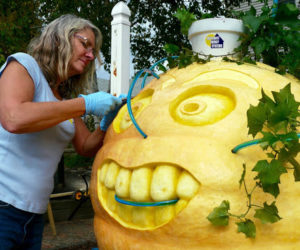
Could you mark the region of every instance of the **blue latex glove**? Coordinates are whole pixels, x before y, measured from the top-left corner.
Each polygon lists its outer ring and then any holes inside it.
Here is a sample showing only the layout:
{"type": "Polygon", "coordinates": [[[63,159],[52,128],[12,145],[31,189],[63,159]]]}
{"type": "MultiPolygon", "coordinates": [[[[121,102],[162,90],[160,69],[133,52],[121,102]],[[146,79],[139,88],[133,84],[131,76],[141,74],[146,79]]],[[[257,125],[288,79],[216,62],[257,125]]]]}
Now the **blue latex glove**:
{"type": "Polygon", "coordinates": [[[120,94],[118,98],[122,99],[122,100],[127,98],[127,95],[125,94],[120,94]]]}
{"type": "MultiPolygon", "coordinates": [[[[123,105],[122,104],[118,106],[113,110],[111,111],[106,115],[103,118],[100,122],[100,128],[102,131],[106,131],[111,123],[114,119],[118,113],[118,112],[123,105]]],[[[126,95],[122,94],[118,97],[121,101],[123,100],[127,97],[126,95]]]]}
{"type": "Polygon", "coordinates": [[[83,97],[85,101],[85,106],[86,110],[85,114],[93,114],[93,115],[102,117],[106,115],[111,111],[118,107],[122,104],[122,102],[121,98],[116,97],[108,93],[104,92],[97,92],[92,94],[84,95],[80,94],[79,97],[83,97]]]}

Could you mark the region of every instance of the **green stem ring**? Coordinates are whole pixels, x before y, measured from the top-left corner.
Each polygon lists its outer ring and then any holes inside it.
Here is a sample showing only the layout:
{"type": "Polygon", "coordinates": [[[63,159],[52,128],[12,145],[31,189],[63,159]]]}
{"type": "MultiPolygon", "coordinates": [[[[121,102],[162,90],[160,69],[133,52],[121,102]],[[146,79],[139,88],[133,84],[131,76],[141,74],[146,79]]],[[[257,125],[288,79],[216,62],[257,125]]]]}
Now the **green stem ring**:
{"type": "Polygon", "coordinates": [[[125,200],[122,199],[116,195],[115,196],[115,200],[118,202],[122,204],[134,206],[144,207],[161,206],[169,205],[177,203],[179,199],[169,200],[165,201],[153,202],[141,202],[125,200]]]}
{"type": "MultiPolygon", "coordinates": [[[[246,147],[258,144],[262,142],[262,139],[256,139],[254,140],[248,141],[240,144],[235,147],[231,150],[233,152],[231,153],[236,153],[240,150],[246,147]]],[[[298,138],[300,138],[300,133],[297,134],[298,138]]]]}

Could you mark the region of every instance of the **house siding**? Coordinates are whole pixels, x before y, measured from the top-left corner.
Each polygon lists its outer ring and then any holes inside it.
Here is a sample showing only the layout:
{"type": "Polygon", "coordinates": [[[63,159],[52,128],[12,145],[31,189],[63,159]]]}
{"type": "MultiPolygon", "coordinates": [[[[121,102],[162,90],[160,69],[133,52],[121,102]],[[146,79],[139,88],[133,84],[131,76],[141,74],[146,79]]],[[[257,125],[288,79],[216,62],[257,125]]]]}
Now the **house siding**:
{"type": "MultiPolygon", "coordinates": [[[[263,3],[256,1],[251,3],[253,7],[257,10],[257,14],[260,14],[261,12],[261,8],[263,5],[263,3]]],[[[239,8],[238,6],[236,9],[238,11],[246,11],[250,9],[250,7],[246,1],[245,3],[241,3],[239,8]]],[[[273,3],[273,1],[271,1],[273,0],[269,1],[269,5],[272,5],[273,3]]]]}
{"type": "MultiPolygon", "coordinates": [[[[258,1],[254,1],[251,3],[256,10],[257,10],[257,14],[261,14],[261,8],[263,5],[264,4],[258,1]]],[[[250,9],[250,7],[247,2],[245,2],[240,4],[240,7],[235,8],[235,10],[240,11],[246,11],[250,9]]],[[[299,9],[300,11],[300,0],[295,0],[296,5],[299,9]]],[[[273,0],[269,0],[268,3],[269,6],[272,6],[273,2],[273,0]]]]}

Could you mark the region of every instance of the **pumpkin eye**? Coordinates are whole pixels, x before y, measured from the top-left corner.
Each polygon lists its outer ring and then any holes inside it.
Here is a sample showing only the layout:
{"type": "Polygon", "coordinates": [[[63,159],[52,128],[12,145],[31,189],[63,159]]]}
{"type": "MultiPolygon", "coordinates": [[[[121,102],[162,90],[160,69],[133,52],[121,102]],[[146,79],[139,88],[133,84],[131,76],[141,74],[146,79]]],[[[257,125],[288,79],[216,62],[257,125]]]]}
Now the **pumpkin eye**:
{"type": "Polygon", "coordinates": [[[206,102],[199,100],[196,99],[198,98],[194,98],[194,100],[190,99],[185,100],[180,104],[178,108],[180,113],[181,113],[185,115],[196,115],[202,113],[200,112],[204,112],[207,106],[206,102]]]}
{"type": "Polygon", "coordinates": [[[187,90],[176,98],[171,102],[169,110],[171,115],[176,122],[186,125],[193,126],[200,126],[214,123],[222,119],[228,115],[234,108],[236,103],[234,94],[229,89],[219,86],[198,86],[187,90]]]}
{"type": "MultiPolygon", "coordinates": [[[[140,115],[140,114],[151,102],[154,91],[151,89],[149,89],[142,92],[131,101],[131,105],[132,113],[135,119],[140,115]]],[[[120,110],[113,122],[113,127],[116,133],[120,133],[122,132],[132,125],[132,122],[129,114],[128,111],[127,105],[124,105],[120,110]]]]}

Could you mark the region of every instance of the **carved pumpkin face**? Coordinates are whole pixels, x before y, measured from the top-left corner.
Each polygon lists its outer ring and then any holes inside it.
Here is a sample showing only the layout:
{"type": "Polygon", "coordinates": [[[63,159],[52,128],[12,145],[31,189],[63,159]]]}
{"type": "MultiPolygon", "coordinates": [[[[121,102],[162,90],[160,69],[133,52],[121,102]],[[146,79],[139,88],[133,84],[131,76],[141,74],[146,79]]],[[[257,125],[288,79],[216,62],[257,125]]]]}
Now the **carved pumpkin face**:
{"type": "MultiPolygon", "coordinates": [[[[238,232],[233,218],[228,227],[215,227],[206,218],[210,212],[224,200],[229,200],[231,205],[230,212],[240,214],[247,210],[247,198],[244,190],[239,188],[239,182],[243,170],[242,165],[247,164],[246,182],[252,187],[254,174],[251,170],[259,159],[263,159],[265,154],[259,146],[252,146],[244,149],[235,154],[230,151],[237,145],[252,139],[248,134],[246,113],[250,104],[256,105],[261,95],[261,87],[269,96],[272,91],[278,91],[290,82],[296,100],[300,100],[300,86],[296,79],[284,77],[275,73],[273,68],[262,64],[254,66],[214,61],[203,65],[195,64],[183,69],[173,69],[153,80],[132,100],[132,111],[139,126],[147,136],[146,140],[133,125],[128,113],[126,105],[122,107],[106,135],[103,147],[98,153],[94,162],[91,186],[93,207],[95,211],[95,232],[99,247],[105,249],[195,249],[199,248],[208,249],[221,247],[228,249],[241,248],[245,249],[262,248],[272,246],[279,249],[283,247],[300,247],[300,215],[299,197],[300,188],[298,183],[294,183],[292,174],[282,176],[280,187],[282,191],[276,203],[282,218],[280,222],[270,225],[257,224],[257,236],[255,240],[247,238],[238,232]],[[139,207],[123,204],[115,200],[115,195],[124,200],[139,202],[156,202],[176,200],[176,203],[163,206],[147,207],[139,207]]],[[[252,197],[259,204],[272,201],[272,196],[258,191],[252,197]]]]}

